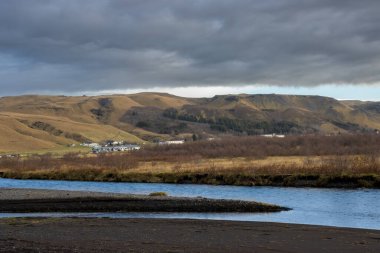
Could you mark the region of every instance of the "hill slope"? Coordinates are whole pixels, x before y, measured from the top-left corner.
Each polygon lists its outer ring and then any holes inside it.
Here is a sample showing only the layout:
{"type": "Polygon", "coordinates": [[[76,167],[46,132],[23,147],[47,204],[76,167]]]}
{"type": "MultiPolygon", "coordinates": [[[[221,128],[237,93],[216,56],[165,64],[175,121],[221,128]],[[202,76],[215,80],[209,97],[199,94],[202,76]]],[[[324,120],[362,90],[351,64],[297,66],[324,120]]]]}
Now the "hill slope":
{"type": "Polygon", "coordinates": [[[140,143],[146,140],[180,138],[190,138],[194,135],[202,137],[207,137],[232,134],[254,134],[277,133],[292,134],[311,133],[365,132],[380,129],[380,103],[376,102],[346,101],[339,101],[331,98],[318,96],[268,95],[232,95],[216,96],[212,98],[186,98],[160,93],[140,93],[138,94],[85,97],[55,96],[38,96],[34,95],[0,98],[0,152],[15,152],[39,150],[49,150],[87,141],[99,141],[110,139],[140,143]]]}

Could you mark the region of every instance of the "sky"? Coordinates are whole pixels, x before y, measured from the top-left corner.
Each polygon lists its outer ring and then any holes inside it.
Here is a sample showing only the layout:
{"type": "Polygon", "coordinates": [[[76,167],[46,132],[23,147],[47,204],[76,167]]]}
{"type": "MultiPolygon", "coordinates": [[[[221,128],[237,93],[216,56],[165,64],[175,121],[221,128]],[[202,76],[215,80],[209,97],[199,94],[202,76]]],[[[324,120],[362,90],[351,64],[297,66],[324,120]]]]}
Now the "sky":
{"type": "Polygon", "coordinates": [[[329,96],[342,99],[380,100],[380,14],[380,1],[373,0],[206,0],[18,0],[0,0],[0,96],[28,94],[108,94],[147,91],[169,92],[176,95],[197,97],[236,93],[259,93],[304,94],[329,96]]]}

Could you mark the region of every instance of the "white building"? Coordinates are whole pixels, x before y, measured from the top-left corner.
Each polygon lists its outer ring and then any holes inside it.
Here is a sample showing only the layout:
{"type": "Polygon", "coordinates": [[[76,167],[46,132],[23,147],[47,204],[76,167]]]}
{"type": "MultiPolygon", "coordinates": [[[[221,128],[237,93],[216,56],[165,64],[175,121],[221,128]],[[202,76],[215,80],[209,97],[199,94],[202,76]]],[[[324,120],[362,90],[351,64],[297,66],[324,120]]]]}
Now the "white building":
{"type": "Polygon", "coordinates": [[[99,147],[101,146],[97,143],[84,143],[80,144],[81,146],[93,148],[98,147],[99,147]]]}
{"type": "Polygon", "coordinates": [[[261,135],[262,137],[271,138],[285,138],[285,135],[279,135],[274,133],[272,134],[261,135]]]}
{"type": "Polygon", "coordinates": [[[164,141],[157,143],[160,145],[174,145],[183,144],[186,142],[183,140],[175,140],[171,141],[164,141]]]}
{"type": "Polygon", "coordinates": [[[139,150],[141,147],[137,145],[128,144],[128,145],[110,146],[97,146],[92,148],[92,152],[95,153],[102,153],[113,152],[130,151],[139,150]]]}

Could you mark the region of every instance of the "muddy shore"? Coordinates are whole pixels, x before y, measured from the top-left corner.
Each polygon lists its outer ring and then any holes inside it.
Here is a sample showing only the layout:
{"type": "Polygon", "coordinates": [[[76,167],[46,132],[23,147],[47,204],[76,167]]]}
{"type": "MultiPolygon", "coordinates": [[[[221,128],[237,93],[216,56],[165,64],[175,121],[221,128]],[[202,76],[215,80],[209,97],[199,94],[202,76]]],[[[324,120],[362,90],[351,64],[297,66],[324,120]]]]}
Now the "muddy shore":
{"type": "Polygon", "coordinates": [[[357,252],[376,253],[380,252],[380,231],[374,230],[336,228],[330,227],[271,223],[198,220],[152,219],[99,219],[67,218],[63,219],[49,218],[19,218],[17,219],[0,219],[0,252],[173,252],[292,252],[296,253],[333,252],[357,252]]]}
{"type": "Polygon", "coordinates": [[[223,200],[200,198],[168,197],[164,196],[155,197],[143,195],[120,194],[89,192],[61,191],[49,190],[21,189],[12,189],[0,188],[0,212],[122,212],[218,212],[273,212],[290,210],[287,208],[274,205],[251,201],[229,200],[223,200]]]}

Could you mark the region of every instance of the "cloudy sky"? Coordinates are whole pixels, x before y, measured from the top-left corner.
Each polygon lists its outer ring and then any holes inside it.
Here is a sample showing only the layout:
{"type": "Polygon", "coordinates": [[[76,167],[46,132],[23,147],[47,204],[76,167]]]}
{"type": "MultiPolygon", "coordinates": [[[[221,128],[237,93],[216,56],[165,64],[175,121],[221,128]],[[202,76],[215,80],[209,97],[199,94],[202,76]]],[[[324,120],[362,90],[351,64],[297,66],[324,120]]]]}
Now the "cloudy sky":
{"type": "Polygon", "coordinates": [[[120,93],[152,90],[192,96],[209,96],[219,93],[273,93],[318,94],[344,99],[380,100],[380,1],[372,0],[179,0],[0,0],[0,96],[33,93],[56,94],[79,94],[120,93]]]}

